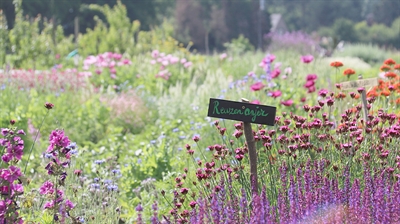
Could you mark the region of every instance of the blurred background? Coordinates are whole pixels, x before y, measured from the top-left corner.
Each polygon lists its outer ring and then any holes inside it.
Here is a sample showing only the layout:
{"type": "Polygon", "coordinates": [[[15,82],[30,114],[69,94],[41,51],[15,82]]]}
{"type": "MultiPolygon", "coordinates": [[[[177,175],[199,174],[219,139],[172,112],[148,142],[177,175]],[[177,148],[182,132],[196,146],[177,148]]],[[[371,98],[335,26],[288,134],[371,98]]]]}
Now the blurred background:
{"type": "MultiPolygon", "coordinates": [[[[400,0],[395,0],[121,0],[122,4],[126,6],[127,15],[131,21],[139,20],[141,30],[151,30],[165,23],[173,25],[174,38],[183,44],[193,43],[193,49],[203,53],[224,50],[224,44],[240,36],[248,39],[250,45],[256,48],[266,50],[275,36],[279,34],[291,33],[296,32],[295,38],[308,38],[318,41],[325,46],[323,54],[330,54],[330,47],[336,47],[342,41],[353,43],[365,43],[377,45],[384,48],[400,48],[400,0]]],[[[71,35],[76,32],[85,33],[88,28],[94,28],[96,24],[95,15],[105,21],[103,13],[88,6],[89,4],[108,5],[112,7],[117,4],[117,0],[23,0],[21,7],[25,18],[34,18],[40,15],[62,26],[65,36],[71,35]]],[[[0,6],[6,18],[8,28],[13,29],[16,14],[14,4],[20,1],[12,0],[0,0],[0,6]]]]}

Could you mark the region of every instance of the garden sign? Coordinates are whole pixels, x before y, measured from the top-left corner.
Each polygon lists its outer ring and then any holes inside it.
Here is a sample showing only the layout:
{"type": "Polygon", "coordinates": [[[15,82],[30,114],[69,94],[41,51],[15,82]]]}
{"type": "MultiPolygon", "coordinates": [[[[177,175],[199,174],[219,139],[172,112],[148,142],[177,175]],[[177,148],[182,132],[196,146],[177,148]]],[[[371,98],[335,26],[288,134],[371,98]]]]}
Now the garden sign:
{"type": "Polygon", "coordinates": [[[246,122],[252,123],[263,124],[274,126],[276,111],[276,107],[254,104],[243,102],[238,102],[218,99],[210,98],[208,113],[208,116],[211,117],[221,118],[246,122]]]}

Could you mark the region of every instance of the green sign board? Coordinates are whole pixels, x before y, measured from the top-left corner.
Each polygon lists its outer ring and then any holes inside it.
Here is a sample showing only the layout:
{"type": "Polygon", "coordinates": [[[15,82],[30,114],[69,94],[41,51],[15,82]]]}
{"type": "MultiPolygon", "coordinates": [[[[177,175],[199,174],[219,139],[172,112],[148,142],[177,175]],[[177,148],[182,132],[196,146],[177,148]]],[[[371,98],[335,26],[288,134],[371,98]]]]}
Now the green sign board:
{"type": "Polygon", "coordinates": [[[221,118],[259,124],[264,124],[268,125],[273,126],[275,122],[276,107],[254,104],[243,102],[239,102],[223,100],[211,98],[210,99],[208,111],[208,116],[211,117],[221,118]]]}

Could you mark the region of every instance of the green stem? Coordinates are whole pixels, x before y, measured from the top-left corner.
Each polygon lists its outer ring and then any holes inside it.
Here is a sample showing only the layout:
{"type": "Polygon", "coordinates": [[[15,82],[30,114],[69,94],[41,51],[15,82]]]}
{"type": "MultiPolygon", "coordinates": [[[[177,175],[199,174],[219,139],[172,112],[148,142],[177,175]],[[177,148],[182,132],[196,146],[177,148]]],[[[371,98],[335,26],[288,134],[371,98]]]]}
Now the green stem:
{"type": "Polygon", "coordinates": [[[49,113],[49,110],[47,110],[47,113],[46,113],[36,134],[34,141],[31,146],[30,149],[29,156],[27,161],[25,165],[24,172],[23,172],[25,175],[27,167],[30,160],[31,155],[35,144],[36,142],[41,129],[44,123],[45,119],[49,113]]]}

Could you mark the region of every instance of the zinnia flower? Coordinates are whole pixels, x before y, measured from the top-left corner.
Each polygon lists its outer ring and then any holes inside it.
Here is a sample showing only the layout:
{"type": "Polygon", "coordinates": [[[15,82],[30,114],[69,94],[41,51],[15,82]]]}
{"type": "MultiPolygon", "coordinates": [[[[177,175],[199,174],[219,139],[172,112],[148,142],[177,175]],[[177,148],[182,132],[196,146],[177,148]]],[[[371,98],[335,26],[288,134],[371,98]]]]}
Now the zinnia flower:
{"type": "Polygon", "coordinates": [[[335,62],[330,63],[330,66],[338,68],[338,67],[342,67],[343,65],[343,63],[338,61],[333,61],[335,62]]]}
{"type": "Polygon", "coordinates": [[[346,76],[349,76],[355,74],[355,70],[351,69],[347,69],[342,73],[346,76]]]}
{"type": "Polygon", "coordinates": [[[380,93],[382,96],[386,96],[386,97],[390,95],[390,91],[386,90],[385,90],[380,93]]]}
{"type": "Polygon", "coordinates": [[[314,58],[312,55],[303,55],[305,56],[301,56],[301,60],[302,62],[307,64],[312,62],[314,58]]]}
{"type": "Polygon", "coordinates": [[[258,91],[265,87],[265,86],[262,82],[258,82],[250,86],[251,90],[254,91],[258,91]]]}
{"type": "Polygon", "coordinates": [[[400,64],[396,64],[395,66],[394,64],[394,69],[397,70],[399,70],[400,72],[400,64]]]}
{"type": "Polygon", "coordinates": [[[392,59],[390,58],[384,61],[385,66],[386,65],[393,65],[397,63],[392,59]]]}

